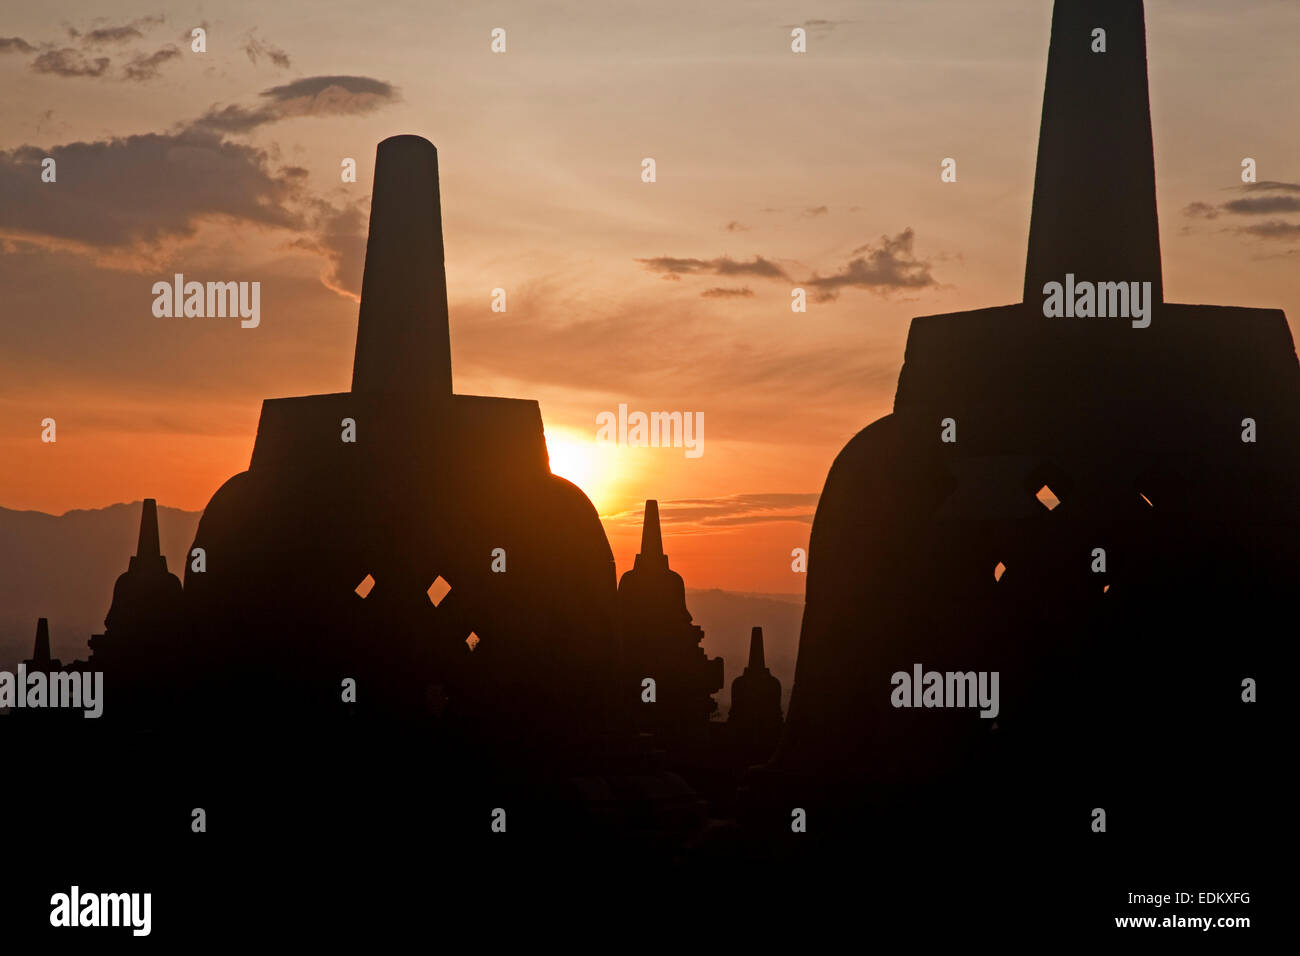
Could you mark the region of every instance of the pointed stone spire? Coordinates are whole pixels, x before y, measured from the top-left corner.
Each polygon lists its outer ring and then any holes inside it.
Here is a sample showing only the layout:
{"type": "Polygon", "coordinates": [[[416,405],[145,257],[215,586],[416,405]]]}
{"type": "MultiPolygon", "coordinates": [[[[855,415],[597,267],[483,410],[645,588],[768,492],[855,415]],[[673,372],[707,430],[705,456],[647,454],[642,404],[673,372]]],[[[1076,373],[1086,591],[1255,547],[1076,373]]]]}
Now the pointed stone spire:
{"type": "Polygon", "coordinates": [[[129,559],[129,570],[160,568],[166,572],[166,562],[160,550],[156,499],[148,498],[143,501],[136,554],[129,559]]]}
{"type": "Polygon", "coordinates": [[[668,559],[663,550],[658,505],[657,500],[651,499],[646,501],[641,546],[635,559],[634,568],[651,567],[668,569],[668,559]]]}
{"type": "Polygon", "coordinates": [[[762,627],[754,626],[751,631],[751,640],[749,654],[748,669],[756,670],[766,670],[763,633],[762,627]]]}
{"type": "Polygon", "coordinates": [[[402,135],[382,140],[377,150],[352,386],[354,392],[381,392],[449,396],[452,391],[446,283],[436,147],[420,136],[402,135]]]}
{"type": "Polygon", "coordinates": [[[1041,304],[1046,281],[1064,282],[1066,273],[1090,282],[1151,281],[1154,301],[1163,301],[1147,69],[1145,21],[1142,0],[1056,0],[1052,23],[1026,267],[1024,302],[1041,304]]]}
{"type": "Polygon", "coordinates": [[[731,707],[727,722],[732,729],[735,743],[751,757],[770,755],[782,727],[781,682],[769,672],[765,662],[763,628],[755,625],[751,630],[751,638],[748,664],[731,684],[731,707]]]}
{"type": "Polygon", "coordinates": [[[663,555],[662,538],[657,500],[647,500],[645,507],[642,540],[640,553],[649,556],[663,555]]]}
{"type": "Polygon", "coordinates": [[[51,660],[50,642],[47,618],[42,617],[38,619],[32,663],[36,665],[48,665],[51,660]]]}
{"type": "Polygon", "coordinates": [[[159,534],[157,518],[156,499],[150,498],[144,500],[136,554],[139,557],[157,558],[160,554],[159,534]]]}

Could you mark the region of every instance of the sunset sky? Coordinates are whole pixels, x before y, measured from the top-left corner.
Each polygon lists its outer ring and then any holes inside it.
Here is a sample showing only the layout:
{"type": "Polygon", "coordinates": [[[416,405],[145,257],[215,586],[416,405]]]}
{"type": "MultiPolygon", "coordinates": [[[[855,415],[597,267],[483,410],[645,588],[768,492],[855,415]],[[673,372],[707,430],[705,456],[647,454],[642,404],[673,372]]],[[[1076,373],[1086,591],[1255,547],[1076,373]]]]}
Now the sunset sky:
{"type": "MultiPolygon", "coordinates": [[[[798,593],[789,552],[806,544],[817,496],[834,456],[855,432],[890,410],[910,317],[1020,300],[1051,9],[1050,0],[874,0],[870,2],[341,2],[135,3],[5,4],[0,30],[0,506],[57,513],[155,496],[160,504],[200,511],[221,482],[247,467],[262,399],[349,388],[375,144],[394,133],[419,133],[439,146],[455,391],[539,400],[556,470],[584,487],[602,515],[622,573],[635,553],[644,498],[660,499],[670,560],[692,587],[798,593]],[[261,281],[261,326],[242,330],[236,318],[154,318],[152,284],[180,272],[197,281],[261,281]],[[596,416],[623,403],[633,410],[704,412],[704,450],[595,446],[596,416]],[[790,52],[790,29],[807,27],[808,53],[790,52]],[[807,314],[790,312],[793,286],[809,289],[807,314]],[[942,158],[957,159],[958,182],[940,183],[942,158]],[[192,27],[206,26],[207,53],[190,51],[192,27]],[[43,418],[57,419],[58,443],[40,441],[43,418]],[[343,158],[356,158],[357,183],[339,181],[343,158]],[[490,52],[492,28],[506,29],[507,53],[490,52]],[[56,159],[57,182],[40,182],[41,159],[56,159]],[[657,160],[657,183],[641,182],[642,158],[657,160]],[[489,309],[495,287],[507,289],[508,312],[489,309]]],[[[1294,0],[1148,0],[1147,15],[1156,168],[1167,301],[1284,308],[1295,330],[1300,311],[1299,3],[1294,0]],[[1261,187],[1242,187],[1241,158],[1256,158],[1261,187]]]]}

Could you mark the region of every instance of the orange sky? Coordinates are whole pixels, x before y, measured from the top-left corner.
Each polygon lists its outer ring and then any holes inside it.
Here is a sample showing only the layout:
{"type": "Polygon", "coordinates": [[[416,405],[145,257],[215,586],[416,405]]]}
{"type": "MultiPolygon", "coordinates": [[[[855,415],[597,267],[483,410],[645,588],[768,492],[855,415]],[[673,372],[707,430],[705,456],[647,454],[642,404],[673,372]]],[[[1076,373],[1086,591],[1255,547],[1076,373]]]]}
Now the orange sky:
{"type": "MultiPolygon", "coordinates": [[[[88,20],[78,2],[7,8],[0,31],[0,506],[57,512],[149,497],[197,511],[225,478],[247,467],[261,399],[348,388],[374,144],[399,131],[423,134],[439,146],[456,391],[539,399],[557,469],[584,486],[605,519],[621,572],[631,565],[644,498],[660,498],[671,561],[693,587],[800,592],[789,551],[806,544],[814,502],[833,457],[853,433],[889,410],[911,316],[1015,302],[1020,296],[1050,12],[1047,0],[887,0],[800,7],[750,0],[713,3],[226,3],[214,6],[110,2],[88,20]],[[199,280],[262,282],[262,324],[243,330],[235,319],[155,319],[151,285],[178,272],[199,280]],[[704,412],[704,450],[594,447],[596,415],[619,407],[704,412]],[[794,285],[823,295],[798,316],[788,306],[794,285]],[[196,55],[180,37],[206,23],[209,51],[196,55]],[[789,52],[790,26],[808,25],[808,54],[789,52]],[[940,183],[939,160],[957,158],[958,183],[940,183]],[[57,157],[57,182],[38,181],[42,157],[57,157]],[[489,52],[491,28],[507,29],[507,53],[489,52]],[[42,418],[57,419],[58,443],[40,442],[42,418]],[[357,183],[339,181],[342,158],[357,159],[357,183]],[[508,290],[507,313],[488,308],[495,287],[508,290]],[[657,183],[640,181],[645,156],[657,159],[657,183]]],[[[1151,0],[1147,5],[1153,116],[1166,294],[1171,301],[1283,308],[1300,316],[1300,159],[1297,3],[1151,0]],[[1245,195],[1238,174],[1245,155],[1277,189],[1245,195]]]]}

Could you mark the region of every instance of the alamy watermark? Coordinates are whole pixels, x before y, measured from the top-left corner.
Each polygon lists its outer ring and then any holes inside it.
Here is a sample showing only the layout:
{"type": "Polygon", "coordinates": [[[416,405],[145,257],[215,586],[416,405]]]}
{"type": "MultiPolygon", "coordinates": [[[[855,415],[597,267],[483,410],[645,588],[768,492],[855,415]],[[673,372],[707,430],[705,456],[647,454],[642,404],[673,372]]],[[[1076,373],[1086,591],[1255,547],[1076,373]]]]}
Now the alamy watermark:
{"type": "Polygon", "coordinates": [[[47,673],[39,671],[28,672],[24,664],[18,664],[17,675],[8,671],[0,671],[0,708],[60,708],[83,709],[85,718],[99,718],[103,710],[103,672],[59,671],[47,673]]]}
{"type": "Polygon", "coordinates": [[[1151,323],[1152,282],[1075,282],[1074,274],[1067,272],[1064,284],[1055,281],[1047,282],[1043,287],[1044,301],[1042,314],[1046,317],[1110,317],[1131,318],[1133,328],[1147,328],[1151,323]]]}
{"type": "Polygon", "coordinates": [[[996,718],[999,712],[999,671],[981,671],[951,672],[923,671],[921,663],[915,663],[911,673],[897,670],[891,677],[891,705],[896,708],[944,707],[951,708],[979,707],[981,718],[996,718]]]}
{"type": "Polygon", "coordinates": [[[628,405],[623,403],[618,406],[618,412],[602,411],[596,416],[597,432],[595,437],[597,442],[612,443],[634,447],[681,447],[686,458],[699,458],[703,452],[703,412],[656,412],[628,411],[628,405]]]}
{"type": "Polygon", "coordinates": [[[51,896],[50,924],[54,927],[131,927],[134,936],[148,936],[151,931],[151,893],[81,893],[78,885],[72,885],[69,893],[57,893],[51,896]]]}
{"type": "Polygon", "coordinates": [[[152,309],[154,317],[240,317],[242,328],[256,328],[260,323],[260,281],[199,282],[195,281],[186,282],[182,273],[175,273],[171,283],[164,280],[153,284],[152,293],[155,297],[152,309]]]}

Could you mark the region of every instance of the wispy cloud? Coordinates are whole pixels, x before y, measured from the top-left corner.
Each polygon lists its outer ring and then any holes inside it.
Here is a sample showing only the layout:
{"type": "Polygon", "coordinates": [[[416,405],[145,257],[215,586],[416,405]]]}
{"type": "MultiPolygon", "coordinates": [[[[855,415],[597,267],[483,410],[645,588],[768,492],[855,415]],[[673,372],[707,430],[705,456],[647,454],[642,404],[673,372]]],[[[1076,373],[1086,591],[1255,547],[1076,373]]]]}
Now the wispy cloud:
{"type": "Polygon", "coordinates": [[[35,52],[35,47],[20,37],[0,37],[0,54],[11,53],[28,53],[35,52]]]}
{"type": "Polygon", "coordinates": [[[151,80],[158,76],[162,65],[181,56],[180,51],[173,45],[169,45],[149,54],[138,54],[123,67],[124,79],[140,82],[151,80]]]}
{"type": "Polygon", "coordinates": [[[150,28],[166,21],[163,15],[155,15],[138,18],[122,25],[95,28],[85,32],[69,27],[67,33],[72,39],[80,41],[83,46],[100,46],[124,43],[133,39],[143,38],[144,34],[141,28],[150,28]]]}
{"type": "MultiPolygon", "coordinates": [[[[781,522],[811,524],[819,495],[815,493],[749,493],[709,498],[659,499],[660,521],[675,534],[703,533],[712,530],[743,527],[781,522]]],[[[644,509],[638,508],[601,516],[607,524],[639,527],[643,520],[644,509]]]]}
{"type": "Polygon", "coordinates": [[[910,227],[892,237],[882,236],[878,244],[868,243],[852,251],[853,258],[837,272],[829,276],[814,275],[803,283],[817,290],[816,299],[821,302],[835,299],[841,289],[850,287],[861,288],[884,295],[901,290],[919,289],[937,285],[930,271],[931,262],[916,257],[914,250],[915,232],[910,227]]]}
{"type": "Polygon", "coordinates": [[[1267,214],[1300,211],[1300,198],[1289,195],[1277,195],[1238,199],[1225,203],[1222,208],[1227,212],[1246,215],[1267,214]]]}
{"type": "MultiPolygon", "coordinates": [[[[1280,181],[1263,181],[1234,187],[1249,195],[1216,205],[1198,201],[1190,203],[1183,208],[1183,215],[1190,218],[1216,219],[1222,214],[1242,216],[1274,215],[1300,211],[1300,184],[1280,181]]],[[[1223,230],[1229,232],[1268,240],[1290,240],[1300,235],[1300,225],[1277,219],[1223,230]]],[[[1191,231],[1189,226],[1183,231],[1191,231]]]]}
{"type": "Polygon", "coordinates": [[[1280,220],[1272,220],[1265,222],[1238,228],[1238,232],[1266,239],[1288,240],[1300,237],[1300,224],[1290,223],[1280,220]]]}
{"type": "Polygon", "coordinates": [[[195,122],[195,126],[225,133],[241,133],[271,123],[302,116],[355,115],[371,112],[400,99],[399,91],[390,83],[365,76],[312,76],[268,89],[259,94],[264,102],[255,106],[230,105],[211,108],[195,122]]]}
{"type": "Polygon", "coordinates": [[[246,37],[242,49],[255,66],[264,55],[274,65],[285,70],[291,66],[290,56],[284,50],[257,37],[253,32],[246,37]]]}
{"type": "Polygon", "coordinates": [[[31,68],[34,72],[65,77],[100,77],[108,71],[111,61],[108,57],[97,57],[92,60],[80,51],[72,48],[62,48],[43,52],[31,63],[31,68]]]}
{"type": "Polygon", "coordinates": [[[649,271],[672,275],[700,274],[726,276],[749,275],[771,278],[788,278],[787,273],[775,263],[757,255],[752,261],[738,261],[726,256],[710,259],[662,257],[636,259],[649,271]]]}

